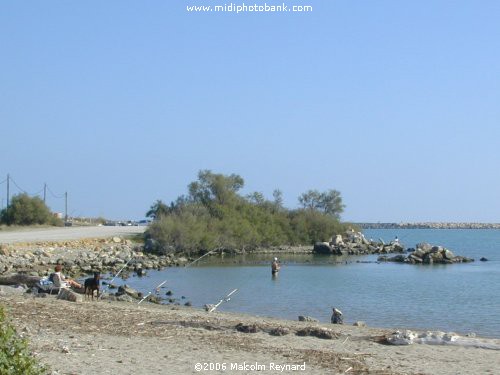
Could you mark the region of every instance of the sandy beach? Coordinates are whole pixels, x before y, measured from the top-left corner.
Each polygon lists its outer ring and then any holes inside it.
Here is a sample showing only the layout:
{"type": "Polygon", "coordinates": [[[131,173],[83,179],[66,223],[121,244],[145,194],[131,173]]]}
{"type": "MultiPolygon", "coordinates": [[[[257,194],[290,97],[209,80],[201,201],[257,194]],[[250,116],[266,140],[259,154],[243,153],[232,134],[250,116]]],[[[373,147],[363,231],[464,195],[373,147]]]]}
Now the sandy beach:
{"type": "MultiPolygon", "coordinates": [[[[282,320],[215,311],[211,313],[196,308],[103,301],[87,301],[80,303],[58,300],[53,296],[37,298],[25,294],[2,296],[1,300],[19,333],[29,339],[33,353],[56,374],[194,374],[199,373],[258,374],[298,373],[319,374],[496,374],[500,369],[500,351],[473,347],[415,344],[404,346],[393,346],[380,343],[381,339],[393,331],[385,329],[282,320]],[[305,328],[326,330],[332,339],[296,335],[305,328]],[[240,332],[237,328],[239,324],[245,328],[256,329],[255,333],[240,332]],[[289,333],[282,336],[271,335],[272,330],[289,333]]],[[[490,339],[485,341],[499,346],[500,340],[490,339]]]]}

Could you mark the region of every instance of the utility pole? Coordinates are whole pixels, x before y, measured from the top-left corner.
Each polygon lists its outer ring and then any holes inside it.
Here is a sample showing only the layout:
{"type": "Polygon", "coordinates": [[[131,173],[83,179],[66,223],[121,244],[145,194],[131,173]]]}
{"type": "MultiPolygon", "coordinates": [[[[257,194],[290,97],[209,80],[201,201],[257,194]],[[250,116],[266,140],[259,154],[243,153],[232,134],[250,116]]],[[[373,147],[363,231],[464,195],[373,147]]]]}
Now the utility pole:
{"type": "Polygon", "coordinates": [[[67,209],[67,202],[68,194],[69,193],[65,192],[65,222],[69,221],[68,220],[67,209]]]}
{"type": "Polygon", "coordinates": [[[46,202],[46,193],[47,185],[45,182],[44,185],[43,199],[44,205],[46,202]]]}
{"type": "Polygon", "coordinates": [[[6,206],[8,209],[9,205],[9,187],[10,189],[9,184],[10,176],[11,175],[7,174],[7,204],[6,206]]]}

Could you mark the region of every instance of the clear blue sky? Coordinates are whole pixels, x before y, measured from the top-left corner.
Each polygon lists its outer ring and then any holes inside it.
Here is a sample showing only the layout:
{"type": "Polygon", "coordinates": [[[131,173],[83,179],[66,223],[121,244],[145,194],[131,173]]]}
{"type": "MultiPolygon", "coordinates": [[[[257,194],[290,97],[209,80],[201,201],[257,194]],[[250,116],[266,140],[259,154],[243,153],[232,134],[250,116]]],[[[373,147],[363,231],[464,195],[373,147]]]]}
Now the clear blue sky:
{"type": "MultiPolygon", "coordinates": [[[[287,208],[297,207],[297,196],[309,189],[338,189],[347,207],[342,219],[354,221],[500,221],[500,2],[495,0],[470,1],[379,1],[289,0],[286,5],[312,5],[310,13],[187,13],[186,5],[225,5],[231,1],[206,0],[136,1],[1,1],[0,12],[0,183],[10,173],[19,187],[30,193],[40,192],[45,181],[56,196],[68,191],[70,215],[140,220],[156,198],[168,202],[187,192],[187,186],[202,168],[225,174],[237,173],[245,179],[244,193],[259,191],[270,199],[275,188],[282,190],[287,208]]],[[[64,211],[64,200],[48,195],[48,205],[55,211],[64,211]]],[[[0,184],[0,197],[5,206],[6,183],[0,184]]],[[[11,184],[12,195],[20,191],[11,184]]]]}

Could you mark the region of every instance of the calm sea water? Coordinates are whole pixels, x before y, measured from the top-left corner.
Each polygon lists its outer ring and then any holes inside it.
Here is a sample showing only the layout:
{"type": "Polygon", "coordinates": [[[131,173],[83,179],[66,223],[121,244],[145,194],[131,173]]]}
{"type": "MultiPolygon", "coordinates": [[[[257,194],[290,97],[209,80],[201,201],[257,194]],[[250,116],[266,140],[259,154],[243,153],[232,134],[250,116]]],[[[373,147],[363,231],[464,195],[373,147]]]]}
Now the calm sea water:
{"type": "Polygon", "coordinates": [[[412,265],[392,263],[362,263],[375,261],[377,256],[348,257],[340,258],[329,256],[301,255],[285,255],[281,258],[282,270],[277,278],[272,278],[270,270],[270,256],[212,257],[188,268],[170,268],[160,271],[149,271],[148,277],[129,277],[125,283],[145,293],[150,291],[164,280],[168,281],[161,293],[171,290],[180,303],[191,301],[194,307],[201,307],[205,304],[218,302],[234,289],[238,289],[229,301],[220,305],[219,311],[243,312],[263,316],[270,316],[297,320],[298,315],[307,315],[329,323],[332,305],[343,311],[346,324],[361,320],[374,327],[429,329],[463,333],[474,332],[481,336],[500,337],[500,230],[431,230],[408,229],[404,230],[364,230],[366,238],[380,238],[389,243],[396,235],[406,247],[414,247],[419,241],[447,247],[459,255],[475,258],[475,263],[447,265],[412,265]],[[487,257],[489,262],[479,262],[480,257],[487,257]]]}

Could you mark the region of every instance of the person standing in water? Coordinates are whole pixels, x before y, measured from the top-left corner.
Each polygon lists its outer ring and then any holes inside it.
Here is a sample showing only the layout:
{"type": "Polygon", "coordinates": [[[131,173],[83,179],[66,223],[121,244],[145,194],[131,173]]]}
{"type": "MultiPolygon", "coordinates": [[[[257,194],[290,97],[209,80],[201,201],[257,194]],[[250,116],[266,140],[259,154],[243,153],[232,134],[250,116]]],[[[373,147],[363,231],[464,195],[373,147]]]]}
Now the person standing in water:
{"type": "Polygon", "coordinates": [[[276,276],[280,269],[280,265],[277,257],[275,257],[272,263],[272,275],[275,276],[276,276]]]}

